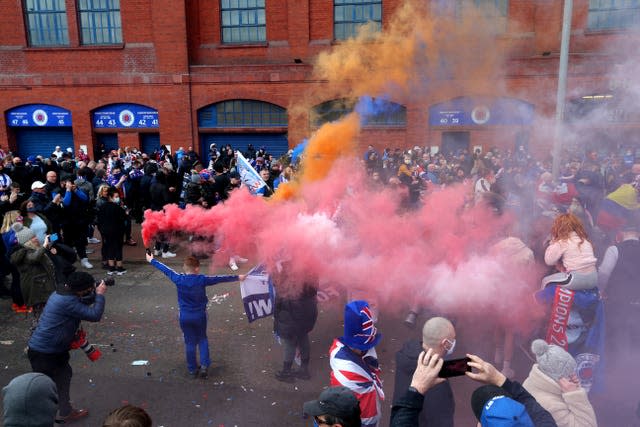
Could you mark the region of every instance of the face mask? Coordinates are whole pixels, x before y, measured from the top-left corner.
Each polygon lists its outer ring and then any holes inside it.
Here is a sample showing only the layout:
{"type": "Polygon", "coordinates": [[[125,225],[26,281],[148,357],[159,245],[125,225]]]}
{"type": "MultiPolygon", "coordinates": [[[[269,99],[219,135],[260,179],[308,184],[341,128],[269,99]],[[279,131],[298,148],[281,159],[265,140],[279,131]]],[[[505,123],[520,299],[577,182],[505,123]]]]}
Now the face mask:
{"type": "Polygon", "coordinates": [[[118,197],[114,197],[113,200],[114,203],[119,204],[120,202],[120,198],[118,197]]]}
{"type": "Polygon", "coordinates": [[[411,164],[411,160],[404,160],[404,162],[406,165],[410,165],[411,164]]]}
{"type": "Polygon", "coordinates": [[[37,212],[36,208],[34,207],[30,207],[25,210],[29,213],[32,213],[37,212]]]}
{"type": "Polygon", "coordinates": [[[445,339],[445,343],[446,342],[450,343],[450,347],[447,351],[446,355],[449,356],[453,353],[456,345],[456,341],[454,338],[453,340],[445,339]]]}

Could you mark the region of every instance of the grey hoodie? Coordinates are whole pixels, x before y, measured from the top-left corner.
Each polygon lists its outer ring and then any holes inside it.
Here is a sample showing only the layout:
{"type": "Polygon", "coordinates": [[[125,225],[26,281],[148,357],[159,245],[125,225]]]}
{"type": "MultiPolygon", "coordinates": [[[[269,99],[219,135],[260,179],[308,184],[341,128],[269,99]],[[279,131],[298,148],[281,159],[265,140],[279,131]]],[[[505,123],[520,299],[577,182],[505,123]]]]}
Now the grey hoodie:
{"type": "Polygon", "coordinates": [[[41,373],[26,373],[15,378],[6,386],[2,389],[4,412],[4,427],[49,427],[53,425],[58,407],[58,395],[55,383],[47,376],[41,373]]]}

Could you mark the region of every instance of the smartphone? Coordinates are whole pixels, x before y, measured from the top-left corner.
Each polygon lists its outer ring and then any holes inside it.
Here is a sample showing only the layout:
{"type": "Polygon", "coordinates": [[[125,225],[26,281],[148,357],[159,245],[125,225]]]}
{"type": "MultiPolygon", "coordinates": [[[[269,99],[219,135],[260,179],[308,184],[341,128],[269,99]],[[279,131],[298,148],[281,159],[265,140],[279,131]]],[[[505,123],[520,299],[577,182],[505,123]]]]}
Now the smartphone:
{"type": "Polygon", "coordinates": [[[49,241],[52,243],[58,240],[58,236],[57,233],[54,233],[49,236],[49,241]]]}
{"type": "Polygon", "coordinates": [[[150,248],[146,248],[146,253],[147,255],[151,255],[152,253],[150,248]]]}
{"type": "Polygon", "coordinates": [[[466,357],[464,358],[449,360],[444,361],[443,365],[437,377],[443,378],[447,378],[465,375],[465,372],[471,372],[471,368],[468,364],[471,360],[470,358],[466,357]]]}

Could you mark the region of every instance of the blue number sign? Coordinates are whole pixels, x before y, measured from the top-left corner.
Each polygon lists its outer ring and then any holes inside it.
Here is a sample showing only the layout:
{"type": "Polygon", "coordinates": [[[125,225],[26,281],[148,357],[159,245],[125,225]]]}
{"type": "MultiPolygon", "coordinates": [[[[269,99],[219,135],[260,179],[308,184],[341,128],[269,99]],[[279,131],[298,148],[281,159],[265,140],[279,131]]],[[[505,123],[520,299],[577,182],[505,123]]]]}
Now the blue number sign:
{"type": "Polygon", "coordinates": [[[70,111],[60,107],[43,104],[30,104],[14,108],[7,112],[7,124],[11,127],[68,127],[72,126],[72,120],[70,111]]]}
{"type": "Polygon", "coordinates": [[[112,104],[103,107],[93,112],[92,119],[94,128],[159,128],[158,111],[146,106],[137,104],[112,104]]]}

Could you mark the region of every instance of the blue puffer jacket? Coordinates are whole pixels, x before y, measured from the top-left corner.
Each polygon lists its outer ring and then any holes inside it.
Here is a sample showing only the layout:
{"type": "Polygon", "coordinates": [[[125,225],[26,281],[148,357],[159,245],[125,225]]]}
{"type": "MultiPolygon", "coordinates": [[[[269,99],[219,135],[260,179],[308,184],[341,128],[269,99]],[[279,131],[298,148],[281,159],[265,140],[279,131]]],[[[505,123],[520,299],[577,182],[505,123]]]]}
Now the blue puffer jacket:
{"type": "Polygon", "coordinates": [[[36,351],[49,354],[65,352],[69,350],[81,320],[96,322],[101,319],[105,306],[105,299],[103,295],[96,295],[95,303],[91,306],[83,304],[75,294],[62,294],[55,291],[48,299],[36,329],[28,342],[29,348],[36,351]]]}

